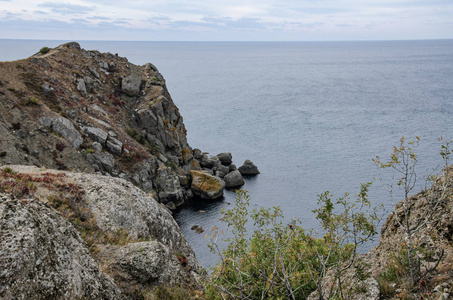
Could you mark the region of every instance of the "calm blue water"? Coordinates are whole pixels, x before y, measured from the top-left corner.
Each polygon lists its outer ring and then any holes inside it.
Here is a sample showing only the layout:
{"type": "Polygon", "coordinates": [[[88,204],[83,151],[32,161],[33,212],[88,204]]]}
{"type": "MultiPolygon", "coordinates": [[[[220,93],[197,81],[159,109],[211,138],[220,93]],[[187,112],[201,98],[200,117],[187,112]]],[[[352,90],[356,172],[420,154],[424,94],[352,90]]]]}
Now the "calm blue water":
{"type": "MultiPolygon", "coordinates": [[[[232,152],[234,162],[240,166],[247,157],[259,167],[261,174],[247,181],[245,186],[252,198],[252,206],[281,206],[287,218],[300,218],[307,227],[316,227],[312,210],[316,208],[317,195],[326,190],[339,197],[345,192],[356,193],[361,182],[374,181],[374,186],[370,194],[373,203],[385,203],[387,208],[391,208],[391,199],[374,176],[377,172],[371,160],[375,155],[386,156],[402,136],[410,137],[419,136],[423,139],[418,151],[420,158],[419,173],[440,164],[438,136],[453,137],[453,40],[428,41],[324,42],[137,42],[81,42],[82,48],[117,53],[137,64],[151,62],[157,66],[166,79],[169,90],[185,121],[190,145],[215,155],[220,152],[232,152]]],[[[216,258],[208,253],[205,236],[193,233],[189,228],[196,224],[208,229],[219,224],[220,208],[229,208],[235,197],[234,192],[226,192],[224,200],[213,203],[200,203],[197,207],[185,209],[175,216],[203,266],[215,264],[216,258]],[[207,213],[198,213],[201,208],[207,213]]],[[[44,46],[54,47],[63,41],[22,41],[0,40],[0,60],[11,60],[29,56],[44,46]]]]}

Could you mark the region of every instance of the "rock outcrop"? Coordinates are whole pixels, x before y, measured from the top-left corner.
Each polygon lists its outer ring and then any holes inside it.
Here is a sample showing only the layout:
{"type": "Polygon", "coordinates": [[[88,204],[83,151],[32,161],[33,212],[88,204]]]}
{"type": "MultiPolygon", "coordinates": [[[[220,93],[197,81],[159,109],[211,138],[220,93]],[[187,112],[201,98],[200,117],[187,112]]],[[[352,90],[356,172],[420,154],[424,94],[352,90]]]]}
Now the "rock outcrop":
{"type": "Polygon", "coordinates": [[[153,287],[160,285],[195,288],[197,284],[197,274],[200,268],[193,252],[167,208],[126,180],[98,175],[57,171],[27,166],[8,166],[0,170],[0,190],[8,192],[0,196],[0,271],[0,298],[5,299],[42,299],[53,298],[76,299],[128,299],[145,292],[152,292],[153,287]]]}
{"type": "Polygon", "coordinates": [[[211,157],[197,149],[193,150],[188,144],[183,120],[166,87],[164,79],[155,66],[150,63],[140,66],[129,63],[126,58],[111,54],[83,50],[78,43],[72,42],[57,47],[44,54],[38,53],[29,58],[12,62],[0,62],[0,157],[0,164],[35,165],[62,170],[73,170],[119,177],[130,181],[172,209],[178,208],[194,195],[190,171],[203,169],[222,179],[231,171],[228,166],[233,161],[230,152],[211,157]]]}
{"type": "Polygon", "coordinates": [[[32,198],[19,199],[3,193],[0,196],[0,226],[1,230],[0,239],[0,298],[7,299],[124,299],[122,292],[108,275],[102,273],[86,247],[85,243],[75,228],[57,212],[43,203],[32,198]]]}

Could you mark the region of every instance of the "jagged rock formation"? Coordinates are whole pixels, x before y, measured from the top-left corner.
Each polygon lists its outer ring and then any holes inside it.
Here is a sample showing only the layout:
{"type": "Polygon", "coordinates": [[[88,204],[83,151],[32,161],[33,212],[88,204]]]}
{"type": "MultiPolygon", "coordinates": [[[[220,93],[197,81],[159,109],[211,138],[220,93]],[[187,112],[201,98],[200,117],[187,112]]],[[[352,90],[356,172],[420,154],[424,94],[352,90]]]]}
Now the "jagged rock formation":
{"type": "Polygon", "coordinates": [[[224,177],[236,171],[226,179],[232,186],[243,185],[242,177],[232,163],[232,154],[224,153],[211,157],[197,149],[192,149],[188,144],[183,120],[166,87],[164,78],[153,64],[135,66],[119,55],[81,49],[79,43],[71,42],[23,60],[0,63],[0,165],[4,166],[0,171],[0,298],[28,299],[152,299],[156,287],[179,287],[190,290],[198,288],[198,273],[200,268],[194,254],[168,209],[176,209],[193,196],[209,199],[221,197],[225,186],[224,177]],[[192,175],[200,173],[211,185],[207,186],[192,175]]]}
{"type": "Polygon", "coordinates": [[[0,164],[34,165],[63,170],[72,170],[109,175],[126,179],[152,195],[160,202],[172,208],[178,207],[195,194],[191,189],[191,176],[189,171],[204,168],[214,176],[222,177],[229,173],[228,166],[231,162],[231,154],[227,153],[210,158],[199,150],[193,150],[188,144],[183,120],[166,87],[164,78],[151,63],[139,66],[129,63],[127,59],[114,54],[83,50],[78,43],[72,42],[57,47],[44,54],[38,53],[27,59],[10,62],[0,62],[0,160],[0,164]]]}
{"type": "Polygon", "coordinates": [[[8,166],[0,170],[0,188],[2,192],[0,199],[0,298],[7,299],[135,299],[152,293],[154,286],[161,285],[193,288],[197,286],[197,274],[200,268],[193,252],[167,208],[124,179],[95,175],[51,170],[28,166],[8,166]]]}

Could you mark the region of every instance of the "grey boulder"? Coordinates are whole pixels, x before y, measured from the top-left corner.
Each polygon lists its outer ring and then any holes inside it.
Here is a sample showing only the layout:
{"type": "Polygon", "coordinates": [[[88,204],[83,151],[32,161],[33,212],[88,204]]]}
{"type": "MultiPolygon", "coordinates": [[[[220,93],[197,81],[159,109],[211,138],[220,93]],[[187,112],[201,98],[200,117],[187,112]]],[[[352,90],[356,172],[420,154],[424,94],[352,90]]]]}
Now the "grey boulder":
{"type": "Polygon", "coordinates": [[[215,166],[221,164],[219,159],[217,156],[209,157],[205,154],[203,154],[201,158],[201,162],[200,163],[201,167],[211,169],[215,166]]]}
{"type": "Polygon", "coordinates": [[[141,79],[140,77],[131,75],[126,77],[122,79],[121,90],[127,95],[132,97],[138,95],[140,91],[141,79]]]}
{"type": "Polygon", "coordinates": [[[108,133],[101,129],[96,127],[84,127],[83,129],[84,131],[93,141],[98,142],[103,146],[106,144],[106,141],[108,137],[108,133]]]}
{"type": "Polygon", "coordinates": [[[100,170],[102,170],[109,173],[112,173],[114,166],[115,168],[115,163],[113,155],[107,152],[98,152],[100,153],[95,153],[91,154],[91,153],[87,154],[87,159],[88,163],[92,165],[97,167],[100,170]]]}
{"type": "Polygon", "coordinates": [[[178,285],[186,283],[189,284],[195,281],[191,273],[188,274],[183,265],[178,259],[178,255],[182,259],[190,260],[185,255],[181,254],[175,254],[169,247],[158,241],[131,243],[118,249],[112,253],[112,257],[108,261],[109,267],[120,271],[115,273],[121,277],[120,282],[130,283],[137,282],[146,285],[178,285]]]}
{"type": "Polygon", "coordinates": [[[245,183],[240,171],[236,170],[227,174],[224,178],[225,183],[227,188],[232,188],[241,186],[245,183]]]}
{"type": "Polygon", "coordinates": [[[218,164],[212,168],[212,170],[216,175],[217,176],[221,178],[224,178],[225,175],[229,173],[229,167],[227,166],[221,165],[223,164],[218,164]]]}
{"type": "Polygon", "coordinates": [[[256,165],[251,161],[247,159],[242,166],[238,168],[239,172],[243,175],[255,175],[260,174],[260,173],[256,165]]]}
{"type": "Polygon", "coordinates": [[[231,164],[232,162],[232,157],[231,153],[218,153],[217,156],[222,164],[227,166],[231,164]]]}
{"type": "Polygon", "coordinates": [[[109,136],[106,142],[106,147],[109,152],[117,156],[121,156],[123,147],[123,144],[118,140],[114,138],[109,136]]]}
{"type": "Polygon", "coordinates": [[[87,95],[87,90],[85,82],[82,78],[79,78],[77,81],[77,89],[83,97],[86,97],[87,95]]]}
{"type": "Polygon", "coordinates": [[[43,117],[39,119],[41,123],[45,126],[50,127],[54,131],[61,135],[61,136],[72,144],[74,148],[78,149],[83,142],[82,136],[77,130],[71,121],[63,117],[43,117]]]}

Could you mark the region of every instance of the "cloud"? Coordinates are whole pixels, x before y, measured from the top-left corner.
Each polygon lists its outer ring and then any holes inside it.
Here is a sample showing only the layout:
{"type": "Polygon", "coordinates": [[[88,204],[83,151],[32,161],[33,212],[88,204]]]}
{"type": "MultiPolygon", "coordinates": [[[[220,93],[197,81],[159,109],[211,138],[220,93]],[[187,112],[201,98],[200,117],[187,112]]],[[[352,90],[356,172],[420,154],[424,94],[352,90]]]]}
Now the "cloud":
{"type": "Polygon", "coordinates": [[[3,16],[3,18],[7,20],[19,18],[22,15],[18,13],[14,13],[7,11],[3,10],[2,12],[3,16]]]}
{"type": "Polygon", "coordinates": [[[340,27],[346,28],[349,27],[354,27],[352,25],[348,24],[335,24],[335,26],[340,27]]]}
{"type": "Polygon", "coordinates": [[[86,19],[95,20],[109,20],[111,19],[103,16],[91,16],[93,17],[89,17],[86,19]]]}
{"type": "Polygon", "coordinates": [[[71,4],[67,3],[49,2],[45,2],[37,5],[39,6],[37,7],[48,8],[53,12],[55,13],[68,14],[85,14],[89,12],[94,11],[94,8],[91,6],[87,6],[71,4]]]}
{"type": "Polygon", "coordinates": [[[102,39],[116,31],[112,39],[127,40],[134,38],[141,40],[145,39],[203,40],[244,40],[251,39],[280,40],[285,38],[291,40],[358,39],[433,38],[453,38],[453,26],[450,19],[453,14],[453,0],[325,0],[321,1],[309,0],[216,0],[215,2],[202,0],[155,0],[151,1],[139,0],[132,1],[106,0],[84,0],[72,1],[46,0],[42,3],[31,0],[21,0],[9,1],[1,0],[0,22],[7,21],[0,30],[0,38],[11,36],[19,38],[26,36],[37,36],[33,32],[41,34],[41,25],[46,34],[52,35],[46,28],[57,24],[55,36],[65,30],[69,31],[66,36],[81,35],[102,39]],[[29,27],[19,33],[20,26],[29,27]]]}
{"type": "Polygon", "coordinates": [[[88,24],[86,25],[90,24],[86,19],[78,18],[74,18],[70,20],[70,23],[75,23],[84,24],[88,24]]]}

